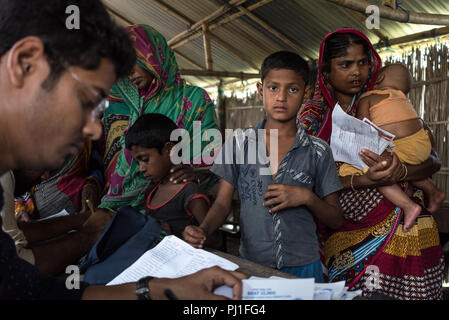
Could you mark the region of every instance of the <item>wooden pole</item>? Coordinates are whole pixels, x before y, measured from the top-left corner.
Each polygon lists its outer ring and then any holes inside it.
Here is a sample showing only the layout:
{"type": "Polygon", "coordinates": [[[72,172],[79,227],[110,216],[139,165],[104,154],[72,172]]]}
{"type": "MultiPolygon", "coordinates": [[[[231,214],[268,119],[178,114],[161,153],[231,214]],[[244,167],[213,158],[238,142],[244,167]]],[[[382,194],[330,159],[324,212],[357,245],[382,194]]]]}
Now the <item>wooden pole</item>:
{"type": "MultiPolygon", "coordinates": [[[[402,22],[418,24],[437,25],[444,25],[449,26],[449,15],[433,14],[423,13],[407,12],[401,9],[395,9],[385,6],[380,5],[379,8],[380,17],[391,20],[402,22]]],[[[364,0],[328,0],[326,1],[331,2],[343,7],[360,12],[364,14],[367,7],[373,4],[364,0]]]]}
{"type": "MultiPolygon", "coordinates": [[[[209,30],[211,31],[218,27],[222,25],[238,18],[243,15],[244,15],[244,13],[240,11],[225,18],[224,18],[217,22],[209,25],[209,30]]],[[[173,48],[176,48],[181,46],[201,36],[201,31],[200,33],[198,29],[194,33],[186,37],[179,41],[172,41],[173,39],[169,40],[173,42],[173,43],[169,45],[173,48]]],[[[266,4],[272,1],[273,0],[263,0],[246,8],[250,11],[253,11],[261,6],[266,4]]]]}
{"type": "Polygon", "coordinates": [[[438,28],[430,30],[409,35],[392,39],[388,39],[388,44],[386,41],[382,41],[376,46],[382,48],[389,46],[405,44],[406,43],[418,41],[445,35],[449,34],[449,27],[441,27],[443,28],[438,28]]]}
{"type": "MultiPolygon", "coordinates": [[[[214,35],[210,32],[211,28],[209,25],[209,34],[211,41],[215,42],[225,50],[236,58],[245,63],[255,70],[258,70],[258,68],[254,63],[247,59],[243,57],[243,55],[237,50],[226,42],[220,38],[214,35]]],[[[190,26],[194,24],[194,21],[193,21],[181,14],[176,12],[176,10],[172,8],[158,0],[152,0],[162,7],[163,6],[167,6],[164,9],[187,25],[190,26]]],[[[177,52],[179,56],[191,64],[199,69],[204,70],[203,66],[200,66],[191,60],[177,52]]],[[[264,0],[261,2],[271,1],[273,0],[264,0]]],[[[256,4],[260,6],[260,2],[256,4]]],[[[194,34],[197,35],[197,33],[194,34]]]]}
{"type": "Polygon", "coordinates": [[[220,128],[221,128],[223,137],[224,137],[225,130],[226,126],[226,113],[225,100],[223,88],[223,82],[221,78],[217,86],[217,93],[218,97],[217,101],[218,117],[220,128]]]}
{"type": "Polygon", "coordinates": [[[225,78],[227,77],[238,78],[244,80],[248,79],[259,78],[259,74],[257,73],[246,73],[238,72],[216,71],[206,70],[200,71],[202,70],[196,70],[182,69],[180,73],[184,76],[190,76],[211,77],[225,78]]]}
{"type": "Polygon", "coordinates": [[[312,59],[312,57],[311,57],[304,52],[303,49],[289,39],[283,34],[269,25],[264,21],[255,15],[247,9],[241,6],[237,6],[239,10],[244,13],[250,18],[261,26],[268,31],[288,45],[295,50],[300,54],[308,58],[308,59],[312,59]]]}
{"type": "Polygon", "coordinates": [[[204,23],[202,26],[203,34],[203,40],[204,52],[206,69],[208,70],[212,70],[213,68],[213,61],[211,52],[211,48],[210,37],[208,29],[207,24],[204,23]]]}
{"type": "Polygon", "coordinates": [[[223,6],[218,9],[211,14],[202,19],[183,32],[182,32],[175,36],[171,39],[167,41],[168,45],[171,46],[186,36],[192,33],[193,32],[201,29],[203,24],[206,23],[206,24],[228,12],[233,6],[240,5],[247,1],[248,0],[231,0],[228,5],[223,6]]]}

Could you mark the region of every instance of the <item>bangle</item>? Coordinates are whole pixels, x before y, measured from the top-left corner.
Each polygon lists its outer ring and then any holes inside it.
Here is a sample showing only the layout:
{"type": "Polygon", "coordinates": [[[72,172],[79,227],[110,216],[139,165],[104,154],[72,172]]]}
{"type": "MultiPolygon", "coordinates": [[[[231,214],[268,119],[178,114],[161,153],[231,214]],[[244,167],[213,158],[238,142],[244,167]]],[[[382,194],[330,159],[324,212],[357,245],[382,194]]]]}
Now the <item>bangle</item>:
{"type": "Polygon", "coordinates": [[[401,162],[402,168],[403,168],[405,172],[403,176],[398,180],[400,181],[405,181],[406,178],[408,174],[408,170],[405,164],[401,162]]]}
{"type": "Polygon", "coordinates": [[[353,185],[353,181],[355,174],[353,174],[351,175],[350,184],[352,191],[356,192],[356,190],[353,185]]]}

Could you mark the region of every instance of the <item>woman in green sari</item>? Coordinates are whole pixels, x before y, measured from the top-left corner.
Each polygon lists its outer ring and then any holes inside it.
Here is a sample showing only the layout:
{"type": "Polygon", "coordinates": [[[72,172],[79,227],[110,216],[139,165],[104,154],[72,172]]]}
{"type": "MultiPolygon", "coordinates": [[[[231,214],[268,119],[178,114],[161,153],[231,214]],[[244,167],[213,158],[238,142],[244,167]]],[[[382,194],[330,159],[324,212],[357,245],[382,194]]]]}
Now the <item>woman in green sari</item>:
{"type": "MultiPolygon", "coordinates": [[[[110,93],[109,99],[110,105],[106,110],[103,118],[105,137],[104,163],[105,169],[106,194],[103,198],[100,207],[115,212],[121,207],[129,205],[142,212],[145,210],[144,192],[148,182],[140,172],[137,162],[133,160],[129,150],[125,149],[124,133],[141,115],[151,113],[160,113],[168,117],[176,123],[179,128],[186,129],[190,135],[190,144],[197,140],[201,141],[201,151],[209,142],[202,142],[201,136],[209,129],[218,129],[214,105],[206,91],[198,87],[187,85],[181,77],[174,53],[168,46],[165,38],[154,29],[146,25],[135,25],[126,28],[133,42],[137,57],[137,62],[132,73],[127,77],[119,80],[110,93]],[[193,130],[194,121],[200,121],[202,130],[193,130]]],[[[178,166],[172,177],[179,182],[186,181],[201,182],[202,187],[208,191],[216,181],[208,172],[210,165],[202,161],[200,151],[190,157],[191,166],[183,165],[178,166]]]]}

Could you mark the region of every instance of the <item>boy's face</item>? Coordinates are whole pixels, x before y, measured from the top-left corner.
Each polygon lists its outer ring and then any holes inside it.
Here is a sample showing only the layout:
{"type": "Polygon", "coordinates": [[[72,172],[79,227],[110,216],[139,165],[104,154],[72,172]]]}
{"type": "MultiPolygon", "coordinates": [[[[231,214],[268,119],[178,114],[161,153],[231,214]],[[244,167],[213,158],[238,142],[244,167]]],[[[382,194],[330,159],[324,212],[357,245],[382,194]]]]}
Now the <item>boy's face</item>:
{"type": "Polygon", "coordinates": [[[158,148],[147,148],[140,146],[133,146],[130,151],[133,158],[138,162],[139,166],[139,171],[144,175],[146,179],[151,180],[154,182],[158,182],[162,179],[168,174],[172,164],[170,160],[170,149],[167,143],[160,154],[158,148]]]}
{"type": "Polygon", "coordinates": [[[263,102],[265,110],[266,110],[268,119],[270,119],[282,122],[286,122],[296,118],[299,109],[302,103],[305,90],[305,82],[301,76],[296,71],[287,69],[270,69],[266,75],[263,82],[257,84],[258,91],[260,98],[263,102]]]}

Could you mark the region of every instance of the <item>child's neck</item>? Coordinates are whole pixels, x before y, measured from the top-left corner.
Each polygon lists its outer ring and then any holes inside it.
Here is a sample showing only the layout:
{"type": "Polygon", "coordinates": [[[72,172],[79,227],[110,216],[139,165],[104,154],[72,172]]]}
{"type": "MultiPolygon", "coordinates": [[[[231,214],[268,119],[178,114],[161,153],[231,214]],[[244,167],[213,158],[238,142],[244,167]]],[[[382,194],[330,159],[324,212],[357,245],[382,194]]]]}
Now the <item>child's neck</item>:
{"type": "Polygon", "coordinates": [[[264,128],[267,132],[269,135],[269,130],[273,129],[277,129],[278,131],[278,136],[281,137],[291,136],[295,136],[297,131],[296,121],[296,117],[286,122],[282,122],[269,118],[267,118],[264,128]]]}

